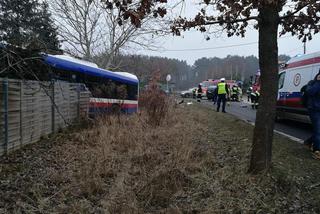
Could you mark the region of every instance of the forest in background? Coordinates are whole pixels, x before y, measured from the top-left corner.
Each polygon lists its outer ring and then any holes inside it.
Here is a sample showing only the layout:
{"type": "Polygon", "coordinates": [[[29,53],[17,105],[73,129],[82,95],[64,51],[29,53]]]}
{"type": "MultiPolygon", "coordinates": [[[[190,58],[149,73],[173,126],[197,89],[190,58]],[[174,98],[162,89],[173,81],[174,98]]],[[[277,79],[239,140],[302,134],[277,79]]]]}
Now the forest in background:
{"type": "MultiPolygon", "coordinates": [[[[236,55],[232,56],[230,55],[224,58],[213,57],[209,58],[205,57],[196,60],[192,66],[187,64],[186,61],[182,61],[177,59],[172,59],[160,57],[135,55],[126,55],[118,58],[119,62],[122,61],[120,69],[121,71],[125,71],[133,73],[137,75],[142,83],[146,83],[154,72],[160,72],[162,81],[165,82],[165,78],[167,74],[172,75],[172,83],[177,90],[183,90],[194,86],[206,79],[219,79],[223,77],[227,79],[240,80],[245,82],[249,82],[252,75],[255,75],[259,67],[259,61],[257,57],[253,56],[249,56],[245,57],[236,55]]],[[[291,58],[286,55],[279,55],[279,61],[287,61],[291,58]]]]}

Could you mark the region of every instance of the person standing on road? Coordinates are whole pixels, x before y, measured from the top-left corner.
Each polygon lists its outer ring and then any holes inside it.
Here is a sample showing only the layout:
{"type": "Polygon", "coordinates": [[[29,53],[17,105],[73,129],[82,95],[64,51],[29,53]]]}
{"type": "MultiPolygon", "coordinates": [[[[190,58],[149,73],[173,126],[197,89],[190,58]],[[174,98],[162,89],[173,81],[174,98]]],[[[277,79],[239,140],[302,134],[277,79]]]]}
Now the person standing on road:
{"type": "Polygon", "coordinates": [[[201,102],[202,96],[202,91],[203,93],[201,84],[199,84],[197,92],[198,93],[197,96],[198,100],[196,101],[201,102]]]}
{"type": "Polygon", "coordinates": [[[192,91],[193,100],[194,99],[196,99],[197,88],[193,88],[192,91]]]}
{"type": "Polygon", "coordinates": [[[254,109],[258,109],[260,94],[258,90],[255,91],[254,90],[251,94],[251,97],[250,97],[252,105],[251,104],[253,110],[254,109]]]}
{"type": "Polygon", "coordinates": [[[252,91],[252,87],[249,87],[246,92],[247,94],[247,101],[250,102],[250,99],[252,91]]]}
{"type": "Polygon", "coordinates": [[[319,72],[316,76],[315,79],[309,82],[306,89],[307,102],[307,106],[310,118],[312,123],[313,129],[313,136],[312,134],[311,140],[313,144],[313,157],[320,160],[320,69],[319,72]]]}
{"type": "Polygon", "coordinates": [[[218,95],[217,108],[217,112],[219,112],[221,104],[222,101],[222,112],[225,113],[226,113],[225,109],[227,98],[228,93],[229,95],[229,90],[227,84],[225,82],[225,78],[221,78],[220,81],[217,86],[218,95]]]}
{"type": "Polygon", "coordinates": [[[218,87],[216,87],[213,92],[213,104],[214,106],[217,102],[218,94],[218,87]]]}

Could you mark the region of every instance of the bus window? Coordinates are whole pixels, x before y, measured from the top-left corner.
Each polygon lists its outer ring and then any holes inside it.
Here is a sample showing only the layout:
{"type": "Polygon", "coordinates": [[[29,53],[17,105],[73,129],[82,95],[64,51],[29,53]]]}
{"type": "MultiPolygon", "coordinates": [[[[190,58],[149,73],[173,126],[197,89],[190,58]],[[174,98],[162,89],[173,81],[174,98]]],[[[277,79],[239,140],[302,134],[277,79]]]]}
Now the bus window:
{"type": "Polygon", "coordinates": [[[284,85],[285,80],[285,76],[286,72],[282,72],[284,73],[279,74],[279,89],[282,89],[284,85]]]}

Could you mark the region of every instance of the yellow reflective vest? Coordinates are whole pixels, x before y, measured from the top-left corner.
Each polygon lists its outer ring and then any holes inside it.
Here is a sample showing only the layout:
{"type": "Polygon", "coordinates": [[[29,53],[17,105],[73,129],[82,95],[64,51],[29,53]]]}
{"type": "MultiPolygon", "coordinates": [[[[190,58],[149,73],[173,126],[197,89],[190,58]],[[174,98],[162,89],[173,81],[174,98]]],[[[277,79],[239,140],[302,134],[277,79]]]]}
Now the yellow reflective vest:
{"type": "Polygon", "coordinates": [[[226,87],[226,83],[222,82],[220,83],[218,83],[218,95],[223,94],[227,94],[226,87]]]}

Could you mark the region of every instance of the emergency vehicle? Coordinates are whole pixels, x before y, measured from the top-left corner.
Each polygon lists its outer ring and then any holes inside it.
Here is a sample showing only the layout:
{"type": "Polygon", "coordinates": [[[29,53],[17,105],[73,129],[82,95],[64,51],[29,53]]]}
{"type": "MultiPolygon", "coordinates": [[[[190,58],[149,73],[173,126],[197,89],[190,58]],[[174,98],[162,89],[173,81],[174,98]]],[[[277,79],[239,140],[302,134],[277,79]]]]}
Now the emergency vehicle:
{"type": "Polygon", "coordinates": [[[314,79],[320,68],[320,52],[316,52],[316,53],[304,55],[293,58],[287,62],[283,69],[279,70],[279,89],[277,103],[277,119],[287,119],[310,123],[310,121],[307,110],[302,103],[302,95],[303,87],[306,87],[309,81],[314,79]]]}
{"type": "Polygon", "coordinates": [[[207,97],[207,93],[209,85],[210,86],[214,86],[215,84],[214,80],[210,79],[206,80],[200,83],[200,84],[202,88],[202,97],[207,97]]]}

